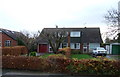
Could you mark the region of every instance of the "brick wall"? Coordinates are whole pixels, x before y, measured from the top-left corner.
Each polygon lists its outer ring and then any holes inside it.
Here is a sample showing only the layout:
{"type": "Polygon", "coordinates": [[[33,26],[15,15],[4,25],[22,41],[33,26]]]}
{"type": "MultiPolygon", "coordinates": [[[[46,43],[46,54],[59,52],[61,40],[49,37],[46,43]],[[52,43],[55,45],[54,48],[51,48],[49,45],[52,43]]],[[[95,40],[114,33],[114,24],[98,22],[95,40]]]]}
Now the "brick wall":
{"type": "Polygon", "coordinates": [[[16,46],[17,45],[17,41],[13,39],[9,36],[6,34],[0,32],[0,36],[2,36],[2,40],[0,38],[0,41],[2,41],[2,46],[3,48],[5,45],[5,41],[7,40],[11,40],[11,46],[16,46]]]}

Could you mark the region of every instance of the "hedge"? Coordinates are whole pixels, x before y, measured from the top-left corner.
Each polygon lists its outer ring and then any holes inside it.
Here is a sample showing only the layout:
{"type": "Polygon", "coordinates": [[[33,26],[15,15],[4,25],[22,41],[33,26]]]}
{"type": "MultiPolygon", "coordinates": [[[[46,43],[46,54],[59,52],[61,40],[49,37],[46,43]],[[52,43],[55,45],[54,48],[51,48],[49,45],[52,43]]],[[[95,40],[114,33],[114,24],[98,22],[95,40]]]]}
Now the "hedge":
{"type": "Polygon", "coordinates": [[[70,47],[64,47],[66,48],[59,49],[58,52],[61,53],[65,54],[68,58],[70,58],[71,52],[71,51],[70,47]]]}
{"type": "Polygon", "coordinates": [[[72,73],[77,74],[90,74],[95,75],[93,74],[102,75],[120,75],[120,65],[119,67],[120,61],[115,61],[105,60],[101,61],[103,60],[93,60],[85,59],[83,60],[74,60],[74,62],[72,62],[68,67],[67,65],[67,69],[72,73]]]}
{"type": "Polygon", "coordinates": [[[27,48],[24,46],[15,46],[13,47],[4,47],[0,48],[1,51],[2,49],[2,55],[13,55],[17,56],[23,54],[27,54],[28,52],[27,48]]]}
{"type": "Polygon", "coordinates": [[[31,70],[39,70],[43,71],[48,70],[46,68],[48,67],[48,63],[47,60],[41,58],[35,57],[21,56],[16,56],[6,55],[8,56],[3,56],[2,59],[2,68],[7,68],[18,69],[31,70]]]}
{"type": "Polygon", "coordinates": [[[38,70],[44,72],[50,72],[61,73],[78,74],[89,74],[106,75],[120,75],[120,61],[118,60],[110,60],[105,58],[91,59],[84,59],[80,60],[74,59],[70,59],[66,57],[63,55],[52,55],[47,58],[34,57],[22,56],[14,56],[6,55],[8,56],[3,56],[2,59],[2,66],[3,64],[2,68],[8,68],[17,69],[34,70],[38,70]]]}

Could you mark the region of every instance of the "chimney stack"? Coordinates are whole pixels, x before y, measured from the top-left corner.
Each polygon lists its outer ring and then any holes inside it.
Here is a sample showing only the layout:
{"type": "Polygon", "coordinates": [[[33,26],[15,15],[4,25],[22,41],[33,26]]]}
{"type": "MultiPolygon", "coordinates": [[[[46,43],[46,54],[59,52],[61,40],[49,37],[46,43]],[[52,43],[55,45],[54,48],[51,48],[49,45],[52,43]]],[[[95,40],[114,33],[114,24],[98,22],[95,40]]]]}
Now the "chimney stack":
{"type": "Polygon", "coordinates": [[[57,24],[56,27],[57,28],[58,28],[57,24]]]}

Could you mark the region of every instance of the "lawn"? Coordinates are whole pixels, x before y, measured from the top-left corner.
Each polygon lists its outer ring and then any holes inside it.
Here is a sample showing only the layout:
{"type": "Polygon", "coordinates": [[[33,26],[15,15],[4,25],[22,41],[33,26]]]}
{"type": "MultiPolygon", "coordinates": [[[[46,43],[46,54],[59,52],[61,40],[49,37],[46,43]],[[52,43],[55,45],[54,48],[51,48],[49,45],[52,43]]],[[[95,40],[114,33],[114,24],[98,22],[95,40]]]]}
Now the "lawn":
{"type": "MultiPolygon", "coordinates": [[[[81,59],[93,59],[93,57],[89,55],[85,54],[71,54],[71,58],[74,59],[72,58],[81,59]]],[[[48,54],[48,53],[41,56],[42,58],[46,58],[51,55],[56,55],[54,53],[48,54]]]]}
{"type": "Polygon", "coordinates": [[[71,58],[84,59],[93,59],[93,57],[89,55],[85,54],[71,54],[71,58]]]}
{"type": "Polygon", "coordinates": [[[46,58],[51,55],[54,55],[54,53],[47,53],[39,57],[46,58]]]}

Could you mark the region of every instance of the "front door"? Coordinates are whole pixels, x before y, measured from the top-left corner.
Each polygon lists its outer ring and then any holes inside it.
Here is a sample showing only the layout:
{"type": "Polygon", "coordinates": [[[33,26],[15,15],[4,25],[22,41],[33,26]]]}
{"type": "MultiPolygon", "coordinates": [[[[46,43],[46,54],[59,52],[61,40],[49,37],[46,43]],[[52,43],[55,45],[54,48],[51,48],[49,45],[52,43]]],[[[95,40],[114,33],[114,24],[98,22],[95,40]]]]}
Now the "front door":
{"type": "Polygon", "coordinates": [[[87,53],[88,49],[87,43],[84,43],[83,46],[83,53],[87,53]]]}

